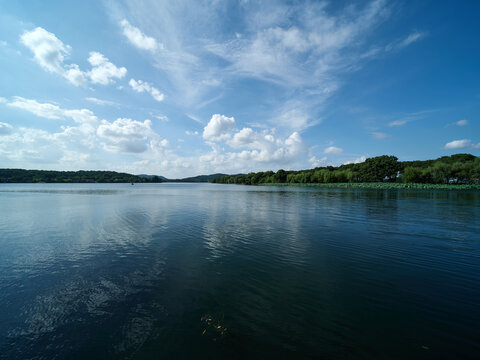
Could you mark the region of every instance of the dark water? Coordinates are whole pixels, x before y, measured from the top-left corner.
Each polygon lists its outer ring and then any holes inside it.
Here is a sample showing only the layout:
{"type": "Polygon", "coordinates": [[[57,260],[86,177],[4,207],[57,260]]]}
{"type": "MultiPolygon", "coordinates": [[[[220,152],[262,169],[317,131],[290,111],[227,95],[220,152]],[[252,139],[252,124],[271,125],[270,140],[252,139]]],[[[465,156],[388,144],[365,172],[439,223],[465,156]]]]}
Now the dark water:
{"type": "Polygon", "coordinates": [[[255,187],[206,184],[113,185],[13,185],[1,184],[0,189],[0,359],[115,359],[124,358],[147,359],[315,358],[326,359],[480,359],[480,192],[351,190],[255,187]]]}

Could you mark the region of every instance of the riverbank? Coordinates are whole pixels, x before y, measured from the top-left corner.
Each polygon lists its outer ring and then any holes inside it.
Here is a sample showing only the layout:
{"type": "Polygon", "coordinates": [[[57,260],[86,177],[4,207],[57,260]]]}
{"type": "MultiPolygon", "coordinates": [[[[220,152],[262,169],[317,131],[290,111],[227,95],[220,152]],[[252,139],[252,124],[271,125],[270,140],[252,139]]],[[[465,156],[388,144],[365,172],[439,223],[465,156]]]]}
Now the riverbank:
{"type": "Polygon", "coordinates": [[[373,183],[270,183],[258,184],[264,186],[300,186],[307,187],[330,188],[340,188],[363,189],[378,189],[383,190],[396,189],[443,190],[480,190],[480,185],[474,185],[440,184],[405,183],[371,182],[373,183]]]}

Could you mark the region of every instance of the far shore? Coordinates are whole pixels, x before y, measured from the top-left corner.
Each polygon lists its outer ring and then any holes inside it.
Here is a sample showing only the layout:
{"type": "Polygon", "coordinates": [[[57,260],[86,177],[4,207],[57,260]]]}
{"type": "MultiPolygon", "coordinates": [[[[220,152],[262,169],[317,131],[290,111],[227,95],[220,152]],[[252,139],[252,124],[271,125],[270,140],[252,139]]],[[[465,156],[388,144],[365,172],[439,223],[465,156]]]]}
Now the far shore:
{"type": "Polygon", "coordinates": [[[370,183],[270,183],[258,184],[262,186],[294,186],[305,187],[328,188],[340,188],[363,189],[373,189],[388,190],[392,189],[437,190],[480,190],[480,184],[438,184],[416,183],[399,183],[377,182],[372,182],[370,183]]]}

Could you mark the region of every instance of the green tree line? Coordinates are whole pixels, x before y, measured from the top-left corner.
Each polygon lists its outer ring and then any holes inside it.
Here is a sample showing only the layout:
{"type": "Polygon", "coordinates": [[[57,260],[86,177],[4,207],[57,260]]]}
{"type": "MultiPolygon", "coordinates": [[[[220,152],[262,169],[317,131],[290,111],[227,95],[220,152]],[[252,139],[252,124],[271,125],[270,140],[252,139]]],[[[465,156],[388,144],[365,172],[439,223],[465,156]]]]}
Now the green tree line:
{"type": "Polygon", "coordinates": [[[11,169],[0,169],[0,182],[19,183],[36,183],[40,182],[51,183],[92,183],[96,182],[101,183],[125,183],[132,182],[139,183],[152,182],[157,183],[163,181],[158,177],[141,177],[125,173],[121,173],[112,171],[59,171],[37,170],[11,169]]]}
{"type": "Polygon", "coordinates": [[[276,172],[271,171],[251,173],[243,175],[217,177],[210,182],[216,183],[253,185],[271,183],[352,183],[375,182],[392,182],[438,184],[480,184],[480,158],[470,154],[457,154],[450,156],[445,156],[434,160],[418,161],[406,161],[400,162],[397,157],[385,155],[369,158],[364,162],[356,164],[347,164],[336,167],[330,166],[298,171],[286,171],[281,169],[276,172]]]}

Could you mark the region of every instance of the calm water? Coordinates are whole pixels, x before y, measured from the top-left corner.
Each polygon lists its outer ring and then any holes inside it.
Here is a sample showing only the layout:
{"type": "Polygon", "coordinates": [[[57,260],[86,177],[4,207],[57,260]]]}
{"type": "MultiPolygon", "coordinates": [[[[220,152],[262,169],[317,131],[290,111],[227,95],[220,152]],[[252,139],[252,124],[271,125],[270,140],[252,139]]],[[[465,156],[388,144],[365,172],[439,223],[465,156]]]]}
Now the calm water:
{"type": "Polygon", "coordinates": [[[155,359],[183,358],[202,359],[253,358],[397,359],[480,358],[480,192],[335,190],[326,189],[258,187],[206,184],[154,184],[150,185],[106,184],[65,185],[57,184],[0,184],[0,359],[95,359],[116,358],[155,359]]]}

